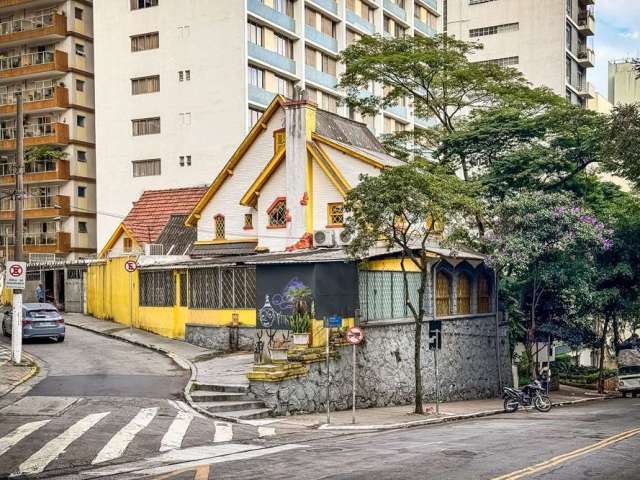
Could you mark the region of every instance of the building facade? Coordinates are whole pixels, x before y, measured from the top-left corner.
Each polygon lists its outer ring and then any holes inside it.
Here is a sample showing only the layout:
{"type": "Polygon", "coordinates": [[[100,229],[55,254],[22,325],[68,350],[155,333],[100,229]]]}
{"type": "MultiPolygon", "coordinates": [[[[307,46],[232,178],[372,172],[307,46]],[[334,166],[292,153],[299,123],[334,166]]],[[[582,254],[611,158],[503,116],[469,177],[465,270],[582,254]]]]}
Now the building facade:
{"type": "Polygon", "coordinates": [[[467,41],[477,41],[485,47],[473,56],[476,61],[491,62],[519,69],[534,86],[545,86],[574,103],[586,106],[586,101],[593,96],[593,89],[587,81],[587,70],[594,66],[595,55],[591,39],[595,33],[594,0],[445,0],[446,29],[448,34],[467,41]]]}
{"type": "MultiPolygon", "coordinates": [[[[336,60],[340,51],[363,35],[432,35],[441,30],[441,3],[436,0],[253,0],[226,2],[206,0],[130,0],[126,2],[104,1],[96,5],[96,34],[100,39],[96,55],[97,85],[96,100],[100,115],[97,126],[98,155],[101,160],[98,175],[98,244],[103,245],[143,190],[201,185],[220,169],[240,141],[262,114],[277,93],[292,98],[295,87],[306,90],[307,96],[322,108],[348,117],[349,112],[338,102],[342,94],[335,86],[342,67],[336,60]]],[[[399,105],[373,118],[363,119],[376,135],[413,127],[414,119],[409,105],[399,105]]]]}
{"type": "Polygon", "coordinates": [[[609,102],[614,105],[629,103],[634,103],[640,101],[640,79],[638,79],[638,73],[634,69],[634,65],[630,59],[610,61],[608,67],[608,90],[609,102]]]}
{"type": "Polygon", "coordinates": [[[15,188],[16,108],[16,92],[22,92],[24,111],[25,182],[24,213],[25,223],[24,248],[26,259],[32,261],[81,258],[96,252],[96,221],[93,45],[93,4],[87,0],[9,0],[0,2],[0,240],[3,256],[13,256],[15,206],[12,194],[15,188]]]}

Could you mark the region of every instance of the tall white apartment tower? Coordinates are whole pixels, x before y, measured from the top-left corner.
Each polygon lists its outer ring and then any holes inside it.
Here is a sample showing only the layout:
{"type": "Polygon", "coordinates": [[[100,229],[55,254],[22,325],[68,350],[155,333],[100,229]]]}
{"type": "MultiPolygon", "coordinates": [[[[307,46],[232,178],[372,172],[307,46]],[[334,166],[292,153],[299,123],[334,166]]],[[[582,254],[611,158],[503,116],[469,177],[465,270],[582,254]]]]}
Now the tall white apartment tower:
{"type": "Polygon", "coordinates": [[[590,38],[595,34],[595,20],[593,10],[595,0],[445,0],[444,12],[447,33],[463,40],[479,42],[485,47],[473,56],[475,61],[493,62],[518,68],[531,83],[537,86],[546,86],[576,104],[586,106],[586,100],[592,97],[593,91],[587,81],[587,69],[594,66],[595,55],[590,38]]]}
{"type": "MultiPolygon", "coordinates": [[[[363,35],[433,35],[442,29],[440,0],[103,0],[95,4],[97,142],[98,172],[98,244],[103,245],[144,189],[201,185],[215,175],[276,94],[292,96],[294,87],[301,87],[320,107],[346,116],[351,113],[337,103],[342,94],[335,86],[342,67],[337,61],[338,52],[363,35]]],[[[359,118],[378,134],[409,128],[417,121],[408,104],[392,108],[374,118],[359,118]]]]}

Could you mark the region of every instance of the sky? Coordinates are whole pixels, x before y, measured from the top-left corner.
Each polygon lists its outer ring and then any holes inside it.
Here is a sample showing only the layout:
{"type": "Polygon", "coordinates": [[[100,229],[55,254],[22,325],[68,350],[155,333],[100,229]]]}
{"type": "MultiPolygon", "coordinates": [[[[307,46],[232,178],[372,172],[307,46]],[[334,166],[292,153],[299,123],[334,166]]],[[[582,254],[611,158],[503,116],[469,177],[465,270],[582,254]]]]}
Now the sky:
{"type": "Polygon", "coordinates": [[[596,66],[588,72],[589,81],[595,85],[597,91],[607,98],[607,79],[608,61],[629,57],[640,57],[640,0],[595,0],[596,32],[593,42],[596,55],[596,66]]]}

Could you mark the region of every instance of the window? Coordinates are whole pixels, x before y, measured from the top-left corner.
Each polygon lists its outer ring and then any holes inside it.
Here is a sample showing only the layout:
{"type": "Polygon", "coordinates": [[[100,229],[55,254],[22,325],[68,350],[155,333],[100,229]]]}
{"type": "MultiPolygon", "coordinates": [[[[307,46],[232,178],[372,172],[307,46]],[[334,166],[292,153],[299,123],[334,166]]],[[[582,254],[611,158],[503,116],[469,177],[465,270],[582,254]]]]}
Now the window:
{"type": "Polygon", "coordinates": [[[219,214],[214,217],[215,229],[215,239],[224,239],[225,237],[225,218],[224,216],[219,214]]]}
{"type": "Polygon", "coordinates": [[[131,79],[132,87],[132,94],[134,95],[151,93],[160,91],[160,75],[155,75],[153,76],[143,77],[131,79]]]}
{"type": "Polygon", "coordinates": [[[243,229],[248,230],[254,229],[253,224],[253,214],[249,213],[244,215],[244,225],[243,229]]]}
{"type": "Polygon", "coordinates": [[[248,111],[248,129],[251,129],[257,122],[262,115],[263,111],[257,110],[253,108],[249,108],[248,111]]]}
{"type": "Polygon", "coordinates": [[[130,0],[130,6],[131,10],[134,10],[158,6],[159,0],[130,0]]]}
{"type": "Polygon", "coordinates": [[[449,277],[445,274],[438,271],[436,279],[436,314],[439,316],[445,316],[450,314],[450,284],[449,277]]]}
{"type": "Polygon", "coordinates": [[[480,275],[478,279],[478,283],[477,298],[478,305],[477,307],[478,313],[491,313],[491,298],[488,278],[484,275],[480,275]]]}
{"type": "Polygon", "coordinates": [[[77,115],[76,119],[76,123],[78,127],[84,128],[86,124],[86,117],[81,115],[77,115]]]}
{"type": "Polygon", "coordinates": [[[184,113],[179,113],[179,117],[180,125],[185,126],[190,126],[191,124],[191,113],[189,112],[182,112],[184,113]]]}
{"type": "Polygon", "coordinates": [[[252,66],[248,66],[248,81],[249,85],[252,85],[263,89],[264,83],[264,71],[261,69],[252,66]]]}
{"type": "Polygon", "coordinates": [[[132,239],[127,237],[126,236],[123,240],[123,251],[126,252],[131,252],[132,250],[132,239]]]}
{"type": "Polygon", "coordinates": [[[159,134],[161,130],[160,125],[160,117],[154,117],[152,118],[138,119],[132,120],[132,132],[133,136],[137,136],[155,134],[159,134]]]}
{"type": "Polygon", "coordinates": [[[161,175],[161,159],[147,159],[145,160],[137,160],[132,162],[133,170],[133,177],[156,176],[161,175]]]}
{"type": "Polygon", "coordinates": [[[190,81],[191,79],[190,70],[185,70],[185,79],[186,81],[190,81]]]}
{"type": "Polygon", "coordinates": [[[184,80],[184,71],[179,71],[178,74],[179,82],[183,82],[184,80]]]}
{"type": "Polygon", "coordinates": [[[280,148],[284,148],[286,144],[286,136],[285,131],[283,128],[282,130],[278,130],[274,131],[274,153],[280,149],[280,148]]]}
{"type": "Polygon", "coordinates": [[[273,9],[290,17],[293,17],[293,0],[273,0],[273,9]]]}
{"type": "Polygon", "coordinates": [[[170,270],[166,271],[161,271],[139,272],[139,306],[145,306],[168,307],[174,305],[176,300],[175,281],[173,271],[170,270]]]}
{"type": "Polygon", "coordinates": [[[83,9],[78,7],[75,7],[74,12],[75,19],[79,20],[83,20],[83,9]]]}
{"type": "Polygon", "coordinates": [[[80,198],[84,198],[86,197],[86,193],[87,187],[85,186],[78,186],[77,189],[77,196],[80,198]]]}
{"type": "Polygon", "coordinates": [[[86,151],[80,150],[79,149],[76,153],[76,157],[78,162],[86,162],[87,160],[87,156],[86,151]]]}
{"type": "Polygon", "coordinates": [[[187,166],[191,166],[191,155],[187,155],[186,158],[186,164],[187,166]]]}
{"type": "Polygon", "coordinates": [[[571,26],[567,24],[566,27],[566,49],[570,51],[572,50],[572,28],[571,26]]]}
{"type": "Polygon", "coordinates": [[[85,52],[85,46],[82,44],[76,43],[75,46],[75,51],[76,55],[84,57],[86,55],[85,52]]]}
{"type": "Polygon", "coordinates": [[[178,34],[178,38],[183,39],[189,38],[190,34],[190,26],[186,25],[187,26],[181,26],[177,27],[178,34]]]}
{"type": "Polygon", "coordinates": [[[515,56],[513,57],[506,57],[502,58],[494,59],[478,62],[478,63],[483,64],[493,64],[505,67],[508,66],[519,65],[519,56],[515,56]]]}
{"type": "Polygon", "coordinates": [[[336,74],[336,60],[323,53],[316,50],[307,46],[305,52],[305,63],[310,66],[323,72],[335,76],[336,74]],[[318,67],[318,56],[320,59],[320,64],[318,67]]]}
{"type": "Polygon", "coordinates": [[[236,267],[232,268],[201,268],[189,270],[189,277],[188,281],[190,293],[190,308],[197,309],[248,308],[255,308],[256,298],[256,279],[255,268],[247,267],[236,267]]]}
{"type": "Polygon", "coordinates": [[[131,51],[136,52],[153,49],[159,48],[159,32],[153,32],[132,36],[131,37],[131,51]]]}
{"type": "Polygon", "coordinates": [[[247,25],[248,41],[252,43],[260,46],[264,46],[264,32],[263,27],[254,23],[250,22],[247,25]]]}
{"type": "Polygon", "coordinates": [[[566,79],[567,83],[571,83],[572,77],[572,62],[570,58],[568,56],[566,59],[566,79]]]}
{"type": "Polygon", "coordinates": [[[492,35],[500,33],[510,32],[519,30],[519,23],[513,23],[507,24],[471,29],[469,31],[469,36],[473,38],[474,37],[478,37],[492,35]]]}
{"type": "Polygon", "coordinates": [[[84,92],[85,90],[85,81],[77,79],[76,80],[76,90],[80,92],[84,92]]]}
{"type": "Polygon", "coordinates": [[[460,273],[458,277],[457,292],[457,314],[471,314],[471,292],[469,276],[464,273],[460,273]]]}
{"type": "Polygon", "coordinates": [[[78,223],[78,232],[81,233],[85,234],[88,233],[87,222],[81,221],[79,222],[78,223]]]}
{"type": "Polygon", "coordinates": [[[186,166],[185,165],[185,157],[183,156],[179,156],[179,165],[182,167],[186,166]]]}
{"type": "Polygon", "coordinates": [[[191,166],[191,155],[186,155],[188,156],[179,156],[179,165],[182,167],[187,166],[191,166]]]}
{"type": "Polygon", "coordinates": [[[328,226],[341,226],[344,222],[344,212],[343,203],[329,203],[327,207],[328,213],[328,226]]]}
{"type": "Polygon", "coordinates": [[[568,16],[572,16],[573,6],[573,0],[566,0],[566,12],[568,16]]]}
{"type": "Polygon", "coordinates": [[[278,198],[267,211],[268,215],[268,228],[285,228],[286,226],[287,218],[286,199],[282,198],[278,198]]]}
{"type": "Polygon", "coordinates": [[[330,18],[323,15],[321,13],[306,7],[305,10],[305,19],[306,25],[312,28],[320,31],[326,35],[335,38],[336,32],[335,23],[330,18]]]}
{"type": "Polygon", "coordinates": [[[276,51],[278,54],[288,58],[293,58],[293,42],[289,39],[279,34],[275,34],[276,46],[276,51]]]}
{"type": "Polygon", "coordinates": [[[290,96],[293,86],[292,82],[284,78],[280,77],[276,75],[277,89],[277,93],[286,97],[290,96]]]}

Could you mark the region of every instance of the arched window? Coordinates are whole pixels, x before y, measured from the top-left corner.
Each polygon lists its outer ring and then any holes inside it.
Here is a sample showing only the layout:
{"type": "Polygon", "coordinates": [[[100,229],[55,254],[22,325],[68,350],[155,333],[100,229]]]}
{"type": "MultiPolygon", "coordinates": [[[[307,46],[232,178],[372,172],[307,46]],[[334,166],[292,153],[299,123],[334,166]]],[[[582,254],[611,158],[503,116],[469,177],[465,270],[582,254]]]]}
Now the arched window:
{"type": "Polygon", "coordinates": [[[457,314],[471,314],[471,296],[470,281],[469,276],[465,273],[460,273],[458,277],[457,290],[457,314]]]}
{"type": "Polygon", "coordinates": [[[224,239],[225,237],[225,218],[223,215],[219,214],[214,217],[215,225],[215,239],[224,239]]]}
{"type": "Polygon", "coordinates": [[[482,273],[478,278],[477,300],[478,306],[478,313],[491,313],[491,297],[490,286],[488,278],[482,273]]]}
{"type": "Polygon", "coordinates": [[[286,199],[283,197],[279,197],[270,207],[267,211],[269,221],[268,226],[270,228],[282,228],[286,227],[287,218],[286,199]]]}
{"type": "Polygon", "coordinates": [[[443,316],[450,315],[450,284],[449,277],[442,272],[438,272],[437,276],[436,285],[436,314],[439,316],[443,316]]]}

